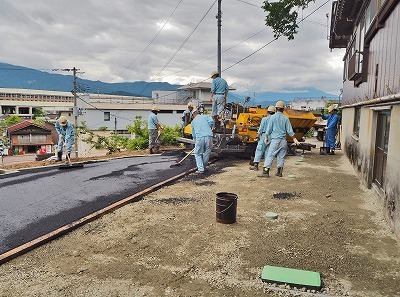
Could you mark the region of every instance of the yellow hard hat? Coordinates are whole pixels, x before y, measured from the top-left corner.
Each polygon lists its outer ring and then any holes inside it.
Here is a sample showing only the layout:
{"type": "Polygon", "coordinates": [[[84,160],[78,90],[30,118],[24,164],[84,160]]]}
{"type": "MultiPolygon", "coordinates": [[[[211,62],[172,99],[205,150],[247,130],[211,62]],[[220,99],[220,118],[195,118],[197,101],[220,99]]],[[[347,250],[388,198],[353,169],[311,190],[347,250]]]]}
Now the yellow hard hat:
{"type": "Polygon", "coordinates": [[[277,101],[275,105],[276,108],[285,108],[285,103],[284,102],[280,100],[281,101],[277,101]]]}
{"type": "Polygon", "coordinates": [[[157,106],[153,106],[152,109],[152,111],[160,111],[160,110],[157,106]]]}
{"type": "Polygon", "coordinates": [[[276,112],[276,111],[275,107],[271,105],[271,106],[268,107],[267,111],[270,112],[276,112]]]}
{"type": "Polygon", "coordinates": [[[194,104],[191,102],[190,102],[186,105],[189,107],[194,107],[194,104]]]}
{"type": "Polygon", "coordinates": [[[59,124],[62,126],[63,126],[67,125],[67,118],[64,116],[60,116],[58,122],[59,120],[59,124]]]}

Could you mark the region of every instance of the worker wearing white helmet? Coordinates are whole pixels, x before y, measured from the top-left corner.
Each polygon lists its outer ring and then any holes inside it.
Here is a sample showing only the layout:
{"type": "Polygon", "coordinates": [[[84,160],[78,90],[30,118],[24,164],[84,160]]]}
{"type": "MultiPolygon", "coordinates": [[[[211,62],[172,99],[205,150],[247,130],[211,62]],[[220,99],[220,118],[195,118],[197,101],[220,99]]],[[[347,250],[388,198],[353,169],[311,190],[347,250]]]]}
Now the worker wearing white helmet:
{"type": "Polygon", "coordinates": [[[322,119],[327,120],[326,128],[325,141],[326,145],[329,149],[329,150],[328,154],[333,155],[335,154],[336,142],[336,135],[338,131],[338,126],[339,118],[337,114],[336,115],[336,111],[338,107],[334,104],[329,106],[328,109],[329,114],[325,116],[326,115],[322,115],[322,119]]]}
{"type": "Polygon", "coordinates": [[[294,137],[295,133],[289,120],[283,113],[285,106],[284,101],[279,101],[275,103],[276,113],[272,115],[270,120],[266,129],[266,138],[271,141],[266,160],[265,161],[263,169],[263,176],[269,177],[269,171],[273,161],[277,156],[277,165],[278,169],[276,175],[282,178],[282,174],[284,165],[284,158],[287,152],[287,147],[286,134],[293,138],[293,140],[297,145],[299,144],[298,140],[294,137]]]}
{"type": "MultiPolygon", "coordinates": [[[[67,120],[68,119],[64,116],[60,116],[56,121],[55,127],[57,132],[59,135],[58,145],[57,150],[57,157],[58,157],[57,161],[62,161],[63,148],[64,144],[65,144],[69,157],[72,151],[72,146],[75,142],[74,137],[75,139],[75,129],[71,122],[67,120]]],[[[71,158],[66,158],[68,160],[71,158]]]]}
{"type": "Polygon", "coordinates": [[[194,104],[191,102],[190,101],[187,105],[187,109],[183,112],[182,117],[182,128],[183,128],[191,122],[193,118],[193,112],[194,104]]]}
{"type": "Polygon", "coordinates": [[[225,107],[226,99],[228,92],[228,85],[226,81],[222,78],[220,76],[219,72],[215,71],[214,70],[211,74],[211,78],[213,79],[211,87],[211,93],[210,100],[212,103],[212,115],[215,121],[216,128],[217,126],[218,128],[220,123],[218,118],[222,117],[222,113],[225,107]]]}
{"type": "Polygon", "coordinates": [[[199,114],[199,110],[195,109],[193,111],[193,119],[191,123],[192,137],[195,142],[195,148],[194,152],[197,169],[197,173],[203,174],[207,165],[212,148],[213,140],[212,142],[213,136],[212,127],[214,123],[213,119],[209,115],[205,114],[199,114]]]}
{"type": "Polygon", "coordinates": [[[254,156],[253,164],[250,168],[250,170],[254,170],[258,171],[259,163],[262,157],[264,156],[264,163],[265,163],[270,143],[270,139],[266,140],[265,142],[266,129],[270,120],[272,115],[275,114],[275,107],[273,106],[269,106],[267,110],[268,114],[268,115],[261,120],[260,126],[258,130],[256,138],[254,139],[258,141],[258,142],[255,153],[255,158],[254,156]]]}
{"type": "Polygon", "coordinates": [[[150,114],[148,118],[148,126],[149,140],[149,144],[150,154],[157,153],[159,152],[160,144],[161,143],[160,138],[161,132],[163,128],[158,119],[157,115],[160,110],[157,106],[153,106],[150,114]]]}

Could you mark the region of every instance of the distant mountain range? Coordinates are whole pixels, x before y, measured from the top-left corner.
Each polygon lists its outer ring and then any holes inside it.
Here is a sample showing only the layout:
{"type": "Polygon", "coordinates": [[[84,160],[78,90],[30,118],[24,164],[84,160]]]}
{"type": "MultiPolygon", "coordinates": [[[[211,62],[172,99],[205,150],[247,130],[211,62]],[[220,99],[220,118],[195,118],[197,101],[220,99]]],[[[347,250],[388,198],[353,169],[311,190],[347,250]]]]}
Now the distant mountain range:
{"type": "MultiPolygon", "coordinates": [[[[64,91],[68,92],[73,90],[73,80],[72,71],[67,72],[63,71],[66,75],[58,73],[50,73],[20,66],[17,66],[0,62],[0,88],[9,88],[30,89],[43,90],[64,91]]],[[[152,90],[161,90],[172,91],[182,86],[165,82],[148,82],[142,81],[118,83],[109,83],[78,78],[77,79],[77,91],[80,92],[135,96],[152,97],[152,90]]],[[[250,97],[248,105],[256,105],[267,106],[273,104],[278,100],[282,100],[288,103],[294,99],[298,98],[319,99],[323,97],[327,98],[336,99],[337,96],[323,92],[312,87],[294,88],[285,88],[283,92],[257,92],[250,95],[245,86],[233,86],[238,90],[230,92],[228,98],[229,102],[240,102],[244,103],[246,97],[250,97]]]]}

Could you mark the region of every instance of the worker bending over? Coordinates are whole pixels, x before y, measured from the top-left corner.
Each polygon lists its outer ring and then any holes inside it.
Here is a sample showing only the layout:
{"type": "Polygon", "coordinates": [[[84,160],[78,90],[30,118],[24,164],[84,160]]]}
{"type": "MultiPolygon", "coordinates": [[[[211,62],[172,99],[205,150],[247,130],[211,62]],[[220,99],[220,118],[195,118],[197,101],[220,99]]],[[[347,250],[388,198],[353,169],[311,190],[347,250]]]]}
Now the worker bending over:
{"type": "Polygon", "coordinates": [[[212,147],[212,142],[213,136],[212,127],[214,122],[212,118],[208,115],[203,114],[203,115],[198,114],[198,111],[195,107],[193,110],[193,119],[191,123],[192,137],[195,142],[195,148],[194,152],[196,163],[197,169],[198,169],[197,173],[203,174],[208,162],[212,147]]]}
{"type": "Polygon", "coordinates": [[[59,137],[57,149],[58,154],[57,155],[58,158],[57,161],[62,161],[63,149],[64,144],[65,144],[67,151],[68,156],[67,161],[67,163],[69,163],[70,157],[70,155],[72,151],[72,146],[75,142],[74,137],[75,139],[75,129],[71,122],[67,120],[68,119],[64,116],[60,116],[56,121],[55,127],[57,132],[59,135],[59,137]]]}
{"type": "Polygon", "coordinates": [[[268,114],[268,116],[264,117],[261,121],[260,126],[258,130],[257,135],[255,139],[258,139],[258,143],[256,148],[255,155],[253,162],[253,164],[250,168],[250,170],[254,170],[258,171],[259,163],[263,155],[264,157],[264,166],[265,168],[265,164],[269,147],[271,140],[269,139],[266,140],[266,129],[271,118],[271,115],[275,114],[275,107],[273,106],[269,106],[267,110],[268,114]]]}
{"type": "Polygon", "coordinates": [[[294,144],[299,145],[298,140],[294,137],[295,133],[289,120],[283,113],[285,106],[284,101],[278,101],[275,106],[276,110],[275,114],[271,116],[266,131],[266,140],[271,139],[270,145],[263,169],[263,176],[269,177],[270,168],[275,157],[277,157],[277,171],[276,175],[282,178],[282,174],[284,165],[284,158],[287,152],[287,146],[286,133],[293,138],[294,144]]]}

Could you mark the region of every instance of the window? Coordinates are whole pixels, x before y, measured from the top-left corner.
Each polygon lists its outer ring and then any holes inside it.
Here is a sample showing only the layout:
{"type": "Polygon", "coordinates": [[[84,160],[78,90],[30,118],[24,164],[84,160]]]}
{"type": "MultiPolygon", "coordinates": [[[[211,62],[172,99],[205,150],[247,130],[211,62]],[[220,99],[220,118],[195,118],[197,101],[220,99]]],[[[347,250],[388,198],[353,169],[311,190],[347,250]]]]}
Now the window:
{"type": "Polygon", "coordinates": [[[359,137],[360,121],[360,115],[361,109],[360,107],[356,107],[355,110],[354,118],[353,133],[354,136],[359,137]]]}
{"type": "Polygon", "coordinates": [[[104,112],[104,121],[110,121],[110,112],[104,112]]]}

